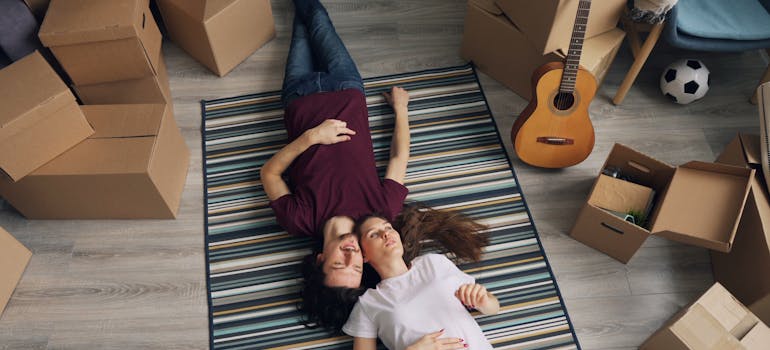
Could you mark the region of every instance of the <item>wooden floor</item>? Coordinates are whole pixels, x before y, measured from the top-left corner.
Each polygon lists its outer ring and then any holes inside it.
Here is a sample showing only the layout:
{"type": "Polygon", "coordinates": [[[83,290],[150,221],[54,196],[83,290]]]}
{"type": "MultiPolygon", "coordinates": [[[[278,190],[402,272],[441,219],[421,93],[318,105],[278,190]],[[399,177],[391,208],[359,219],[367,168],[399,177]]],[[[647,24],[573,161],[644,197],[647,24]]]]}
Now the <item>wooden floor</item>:
{"type": "MultiPolygon", "coordinates": [[[[176,117],[193,156],[177,221],[27,221],[5,203],[0,210],[0,224],[35,253],[0,321],[0,349],[204,349],[208,347],[200,135],[200,100],[280,89],[290,34],[292,7],[287,1],[272,0],[278,36],[223,78],[215,77],[168,40],[162,44],[170,75],[176,117]]],[[[656,49],[621,107],[609,102],[632,61],[626,47],[622,48],[590,109],[596,132],[596,147],[587,161],[567,169],[554,171],[529,168],[514,157],[508,137],[504,138],[580,341],[584,349],[634,349],[676,311],[713,283],[707,250],[651,238],[626,266],[566,236],[612,144],[619,141],[673,165],[692,160],[711,161],[738,131],[758,132],[757,108],[746,101],[768,61],[760,53],[718,54],[683,52],[663,47],[656,49]],[[703,100],[687,106],[674,105],[661,95],[656,82],[664,66],[678,58],[691,57],[702,59],[711,71],[712,89],[703,100]]],[[[464,0],[332,0],[324,2],[364,77],[464,64],[458,54],[466,6],[464,0]]],[[[526,102],[482,73],[481,81],[501,132],[506,135],[526,102]]]]}

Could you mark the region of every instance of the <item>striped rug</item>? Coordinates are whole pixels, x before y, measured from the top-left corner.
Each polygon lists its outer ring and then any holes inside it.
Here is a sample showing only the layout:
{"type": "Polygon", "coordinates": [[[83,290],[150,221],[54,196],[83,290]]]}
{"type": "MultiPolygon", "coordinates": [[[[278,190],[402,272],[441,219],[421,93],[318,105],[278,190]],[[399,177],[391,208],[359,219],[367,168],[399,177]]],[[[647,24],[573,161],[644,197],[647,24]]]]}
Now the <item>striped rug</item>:
{"type": "MultiPolygon", "coordinates": [[[[484,96],[472,66],[463,66],[366,79],[367,99],[375,154],[382,174],[387,159],[393,116],[380,94],[395,84],[410,91],[411,158],[405,183],[411,192],[407,200],[420,201],[437,208],[460,210],[491,227],[491,238],[482,262],[459,266],[497,295],[501,304],[501,313],[491,316],[475,315],[491,344],[500,349],[575,349],[579,347],[557,287],[484,96]]],[[[209,290],[211,349],[332,349],[353,347],[351,338],[305,328],[300,323],[296,307],[300,281],[299,262],[311,249],[311,240],[289,236],[276,224],[259,179],[260,166],[286,143],[279,91],[203,102],[203,141],[206,205],[207,279],[209,290]]]]}

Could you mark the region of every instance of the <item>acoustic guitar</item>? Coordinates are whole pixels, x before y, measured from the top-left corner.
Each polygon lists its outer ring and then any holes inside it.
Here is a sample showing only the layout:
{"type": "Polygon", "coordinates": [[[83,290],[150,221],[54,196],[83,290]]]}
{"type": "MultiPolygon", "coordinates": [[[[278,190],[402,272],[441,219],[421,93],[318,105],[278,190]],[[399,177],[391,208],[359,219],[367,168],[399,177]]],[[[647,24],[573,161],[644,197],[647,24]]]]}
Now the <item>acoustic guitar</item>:
{"type": "Polygon", "coordinates": [[[591,1],[580,0],[565,62],[549,62],[535,70],[532,77],[533,97],[529,104],[516,120],[511,132],[511,139],[517,154],[521,160],[530,165],[547,168],[564,168],[579,163],[589,156],[594,146],[594,130],[588,114],[588,109],[597,89],[596,79],[592,74],[579,65],[591,1]]]}

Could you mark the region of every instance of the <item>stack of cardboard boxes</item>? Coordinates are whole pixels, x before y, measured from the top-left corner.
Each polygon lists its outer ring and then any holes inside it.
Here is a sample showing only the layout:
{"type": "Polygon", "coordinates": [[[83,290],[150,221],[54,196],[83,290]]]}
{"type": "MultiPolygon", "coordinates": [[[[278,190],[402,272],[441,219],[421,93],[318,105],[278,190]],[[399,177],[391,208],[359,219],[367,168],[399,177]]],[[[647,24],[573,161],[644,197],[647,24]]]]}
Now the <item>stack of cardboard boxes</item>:
{"type": "MultiPolygon", "coordinates": [[[[461,50],[461,56],[465,59],[473,62],[479,69],[527,100],[532,96],[531,74],[540,66],[551,61],[563,61],[570,40],[574,22],[577,12],[578,0],[547,0],[541,1],[519,0],[469,0],[465,22],[465,27],[461,50]]],[[[616,27],[627,0],[603,0],[592,2],[580,63],[596,77],[597,83],[601,83],[623,40],[626,33],[616,27]]]]}
{"type": "MultiPolygon", "coordinates": [[[[178,212],[189,163],[189,151],[174,118],[172,98],[166,68],[161,51],[162,36],[150,10],[149,0],[23,0],[42,23],[36,37],[55,55],[53,63],[64,68],[57,73],[39,52],[0,62],[10,64],[0,70],[0,151],[0,196],[29,219],[173,219],[178,212]],[[69,81],[83,105],[79,105],[64,80],[69,81]]],[[[276,34],[268,0],[158,0],[169,31],[178,44],[217,74],[224,75],[276,34]]],[[[31,252],[0,227],[0,314],[5,307],[31,256],[31,252]]]]}
{"type": "Polygon", "coordinates": [[[80,98],[86,105],[78,106],[71,92],[37,52],[0,71],[0,85],[4,91],[0,99],[7,108],[0,140],[4,150],[13,149],[17,152],[3,152],[0,167],[7,176],[0,181],[0,195],[27,218],[42,219],[100,219],[175,218],[178,209],[189,162],[189,152],[174,119],[172,101],[161,49],[161,36],[149,9],[149,0],[52,0],[39,33],[41,40],[53,53],[71,79],[80,98]]]}

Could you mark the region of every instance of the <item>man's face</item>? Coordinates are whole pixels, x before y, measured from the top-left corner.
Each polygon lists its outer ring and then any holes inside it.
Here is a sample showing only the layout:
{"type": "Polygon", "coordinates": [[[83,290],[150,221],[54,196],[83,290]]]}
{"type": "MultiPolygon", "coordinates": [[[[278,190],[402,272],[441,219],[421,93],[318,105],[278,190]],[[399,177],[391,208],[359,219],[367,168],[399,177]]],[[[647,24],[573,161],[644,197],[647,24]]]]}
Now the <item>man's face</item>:
{"type": "Polygon", "coordinates": [[[318,261],[322,263],[322,269],[326,275],[325,285],[332,287],[342,287],[357,288],[360,286],[363,269],[363,259],[357,236],[352,233],[354,222],[350,217],[338,216],[330,219],[326,222],[323,232],[324,237],[323,252],[317,256],[318,261]]]}

